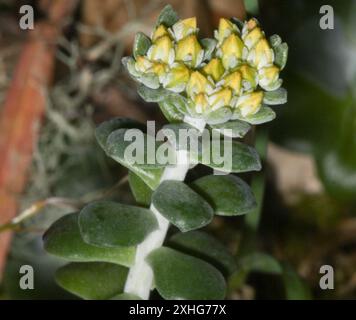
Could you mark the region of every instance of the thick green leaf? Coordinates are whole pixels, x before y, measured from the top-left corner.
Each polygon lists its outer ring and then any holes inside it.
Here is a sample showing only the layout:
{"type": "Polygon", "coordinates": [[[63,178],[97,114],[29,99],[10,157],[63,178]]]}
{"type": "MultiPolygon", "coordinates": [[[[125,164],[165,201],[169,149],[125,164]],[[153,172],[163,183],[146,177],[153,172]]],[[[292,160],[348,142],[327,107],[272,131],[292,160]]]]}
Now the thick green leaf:
{"type": "Polygon", "coordinates": [[[256,203],[255,198],[248,184],[236,176],[232,175],[211,175],[200,178],[192,183],[192,188],[207,200],[213,208],[216,215],[231,216],[242,215],[256,208],[256,203]]]}
{"type": "Polygon", "coordinates": [[[141,98],[147,102],[159,102],[163,100],[168,96],[170,95],[170,92],[169,91],[164,89],[165,88],[151,89],[141,84],[138,87],[138,93],[141,97],[141,98]]]}
{"type": "Polygon", "coordinates": [[[142,32],[138,32],[135,36],[135,38],[133,48],[133,54],[136,59],[139,56],[144,56],[147,52],[149,49],[151,45],[151,41],[150,38],[143,33],[142,32]]]}
{"type": "Polygon", "coordinates": [[[284,264],[283,267],[283,275],[282,275],[285,287],[286,295],[286,299],[289,300],[311,300],[312,296],[311,292],[309,288],[306,284],[292,268],[288,265],[284,264]]]}
{"type": "Polygon", "coordinates": [[[110,134],[107,140],[106,149],[109,156],[121,164],[130,169],[132,168],[155,169],[163,168],[168,164],[163,164],[156,158],[158,149],[162,143],[156,141],[154,137],[144,134],[140,129],[119,129],[110,134]]]}
{"type": "Polygon", "coordinates": [[[235,109],[232,119],[238,119],[244,121],[245,121],[253,125],[257,125],[272,121],[276,118],[276,115],[274,111],[269,107],[263,106],[256,114],[245,117],[242,116],[238,109],[235,109]]]}
{"type": "Polygon", "coordinates": [[[282,274],[282,268],[279,262],[275,258],[270,255],[263,253],[257,252],[253,252],[246,255],[241,258],[238,262],[239,267],[245,270],[264,273],[277,274],[282,274]]]}
{"type": "Polygon", "coordinates": [[[162,247],[152,252],[147,259],[153,270],[156,288],[162,297],[168,300],[219,300],[224,299],[226,287],[225,281],[221,273],[215,267],[204,261],[176,251],[168,248],[162,247]]]}
{"type": "MultiPolygon", "coordinates": [[[[168,121],[173,123],[178,122],[182,122],[184,118],[185,115],[180,108],[183,106],[174,98],[166,98],[163,101],[159,102],[159,105],[161,110],[168,121]]],[[[172,97],[176,96],[172,95],[172,97]]]]}
{"type": "Polygon", "coordinates": [[[128,269],[124,267],[113,264],[101,262],[93,262],[91,263],[72,263],[58,269],[55,276],[57,282],[61,287],[74,294],[84,299],[91,300],[105,300],[123,292],[124,285],[127,277],[128,269]]]}
{"type": "Polygon", "coordinates": [[[174,24],[179,20],[179,18],[177,14],[173,9],[171,5],[166,5],[161,12],[159,16],[157,21],[157,25],[163,24],[164,25],[167,27],[171,27],[174,24]]]}
{"type": "Polygon", "coordinates": [[[104,151],[106,151],[106,146],[107,140],[110,134],[116,130],[125,128],[128,129],[136,128],[144,130],[145,129],[144,125],[134,120],[127,118],[114,118],[101,124],[96,128],[95,135],[98,142],[104,151]]]}
{"type": "Polygon", "coordinates": [[[232,254],[227,250],[225,246],[212,236],[204,232],[198,231],[192,231],[185,233],[177,233],[170,238],[168,245],[173,248],[184,253],[191,255],[206,261],[210,263],[220,270],[224,275],[228,275],[234,272],[236,268],[236,263],[234,258],[232,254]]]}
{"type": "Polygon", "coordinates": [[[212,139],[211,148],[206,148],[203,143],[202,149],[199,155],[199,162],[214,169],[224,172],[233,172],[235,173],[253,171],[258,171],[261,169],[261,165],[260,160],[258,154],[255,149],[239,142],[233,141],[226,141],[227,147],[226,149],[223,140],[212,139]]]}
{"type": "Polygon", "coordinates": [[[71,261],[80,262],[108,262],[115,263],[126,266],[131,266],[135,257],[135,247],[102,248],[97,246],[90,245],[84,242],[79,231],[78,218],[78,213],[74,213],[65,216],[56,221],[46,232],[43,237],[45,250],[51,254],[71,261]]]}
{"type": "Polygon", "coordinates": [[[247,123],[243,121],[237,120],[233,120],[225,123],[213,125],[211,125],[212,128],[222,134],[229,137],[236,138],[241,138],[245,136],[247,132],[251,129],[251,126],[247,123]]]}
{"type": "Polygon", "coordinates": [[[287,43],[281,43],[281,44],[273,48],[275,55],[275,59],[274,63],[282,70],[283,70],[287,62],[288,56],[288,47],[287,43]]]}
{"type": "Polygon", "coordinates": [[[207,114],[205,117],[206,122],[210,125],[221,124],[226,122],[230,120],[232,116],[232,113],[231,108],[227,107],[222,107],[224,108],[220,108],[207,114]]]}
{"type": "Polygon", "coordinates": [[[129,173],[129,181],[130,187],[137,203],[142,205],[149,206],[151,202],[152,191],[146,183],[139,177],[131,171],[129,173]]]}
{"type": "Polygon", "coordinates": [[[287,92],[284,88],[280,88],[278,89],[273,91],[265,92],[263,100],[264,103],[268,105],[278,105],[285,104],[287,101],[287,92]]]}
{"type": "Polygon", "coordinates": [[[152,202],[155,207],[160,213],[163,216],[183,232],[185,232],[203,227],[211,222],[214,213],[213,210],[205,200],[194,191],[181,181],[163,181],[152,196],[152,202]]]}
{"type": "MultiPolygon", "coordinates": [[[[133,163],[130,161],[134,159],[126,159],[125,154],[126,147],[130,144],[135,142],[124,141],[125,137],[126,129],[118,129],[110,134],[106,144],[105,149],[108,155],[116,161],[127,168],[132,171],[140,177],[151,189],[155,189],[159,184],[164,168],[155,161],[155,164],[149,165],[133,163]]],[[[136,149],[138,152],[142,152],[143,159],[145,159],[147,148],[140,148],[138,144],[136,149]]],[[[143,134],[143,137],[147,136],[143,134]]]]}
{"type": "Polygon", "coordinates": [[[99,201],[88,205],[81,210],[79,217],[79,225],[81,234],[84,241],[89,244],[103,247],[132,246],[141,243],[146,237],[150,233],[158,227],[156,219],[151,211],[147,209],[125,205],[109,201],[99,201]]]}

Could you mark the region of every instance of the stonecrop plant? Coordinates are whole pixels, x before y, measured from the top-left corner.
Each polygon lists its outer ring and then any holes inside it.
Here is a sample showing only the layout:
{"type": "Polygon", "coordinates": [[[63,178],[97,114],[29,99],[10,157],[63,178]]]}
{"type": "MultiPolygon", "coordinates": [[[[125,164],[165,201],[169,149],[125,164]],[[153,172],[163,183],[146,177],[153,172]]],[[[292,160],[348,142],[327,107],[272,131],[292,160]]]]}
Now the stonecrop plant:
{"type": "MultiPolygon", "coordinates": [[[[196,18],[180,20],[171,6],[165,6],[150,37],[138,32],[134,41],[133,56],[124,58],[123,63],[129,73],[138,83],[138,93],[146,101],[158,104],[169,123],[163,127],[167,139],[157,144],[173,151],[176,160],[174,165],[131,162],[125,152],[129,143],[124,135],[131,129],[139,130],[147,139],[150,134],[143,124],[131,119],[115,118],[100,125],[96,131],[96,139],[107,155],[129,169],[129,181],[137,206],[122,204],[111,201],[98,201],[85,206],[81,211],[64,216],[54,223],[44,234],[44,248],[51,254],[72,261],[57,271],[56,278],[59,285],[74,294],[85,299],[148,299],[153,289],[164,299],[224,299],[226,295],[226,279],[237,269],[237,262],[231,253],[215,238],[199,229],[209,225],[215,215],[231,217],[247,214],[256,208],[256,200],[248,184],[235,174],[261,170],[261,163],[256,149],[236,140],[243,138],[252,127],[275,119],[275,112],[268,106],[286,103],[288,93],[281,86],[280,72],[286,65],[288,47],[277,34],[267,38],[256,18],[243,22],[236,19],[221,19],[213,39],[199,39],[196,18]],[[230,149],[224,149],[225,144],[221,143],[218,148],[200,148],[193,150],[172,138],[177,131],[191,129],[200,140],[204,130],[217,132],[222,142],[225,137],[233,138],[230,149]],[[200,176],[195,172],[196,179],[185,183],[188,171],[194,171],[196,163],[191,162],[191,152],[197,154],[198,163],[225,174],[200,176]],[[214,152],[227,152],[232,161],[228,171],[219,163],[214,162],[214,152]],[[167,234],[170,225],[174,231],[169,238],[167,234]]],[[[149,150],[140,150],[146,155],[149,150]]]]}

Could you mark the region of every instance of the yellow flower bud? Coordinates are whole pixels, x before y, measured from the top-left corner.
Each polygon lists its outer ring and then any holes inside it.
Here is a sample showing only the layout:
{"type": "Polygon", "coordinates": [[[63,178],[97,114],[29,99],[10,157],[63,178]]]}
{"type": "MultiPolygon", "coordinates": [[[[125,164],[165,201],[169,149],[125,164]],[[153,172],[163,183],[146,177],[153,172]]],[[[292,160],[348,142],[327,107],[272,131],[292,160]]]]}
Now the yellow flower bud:
{"type": "Polygon", "coordinates": [[[272,64],[274,60],[274,55],[273,51],[270,47],[268,42],[265,38],[261,38],[257,43],[250,52],[247,59],[249,63],[250,63],[258,68],[262,68],[264,67],[272,64]]]}
{"type": "Polygon", "coordinates": [[[166,27],[163,25],[159,25],[155,30],[151,36],[152,42],[156,42],[157,40],[158,39],[164,36],[170,36],[168,31],[166,27]]]}
{"type": "Polygon", "coordinates": [[[241,86],[242,78],[241,73],[238,71],[232,72],[234,73],[229,74],[223,78],[223,87],[228,88],[230,88],[233,92],[234,94],[239,95],[241,90],[241,86]]]}
{"type": "Polygon", "coordinates": [[[163,36],[159,38],[158,38],[154,44],[155,45],[152,45],[147,54],[148,58],[151,60],[163,62],[168,64],[172,64],[174,61],[174,50],[172,41],[169,36],[163,36]]]}
{"type": "Polygon", "coordinates": [[[194,71],[191,75],[186,88],[187,93],[189,96],[193,96],[200,93],[205,93],[209,94],[210,93],[212,89],[212,85],[207,78],[198,71],[194,71]]]}
{"type": "Polygon", "coordinates": [[[259,23],[258,22],[255,18],[252,18],[246,22],[245,22],[242,32],[243,36],[244,35],[255,28],[258,27],[259,23]]]}
{"type": "Polygon", "coordinates": [[[187,36],[191,35],[193,33],[197,32],[197,24],[196,17],[192,17],[192,18],[185,19],[178,22],[172,26],[173,33],[175,37],[176,40],[178,41],[182,39],[187,36]]]}
{"type": "Polygon", "coordinates": [[[224,106],[229,106],[232,98],[232,92],[230,89],[226,88],[223,88],[221,89],[210,96],[209,96],[208,100],[209,104],[212,108],[212,110],[215,110],[224,106]]]}
{"type": "Polygon", "coordinates": [[[221,18],[219,21],[219,26],[217,31],[215,35],[216,39],[218,40],[219,44],[222,43],[223,40],[231,34],[235,32],[238,32],[237,26],[227,19],[221,18]]]}
{"type": "Polygon", "coordinates": [[[240,97],[239,98],[235,106],[237,109],[238,107],[240,111],[242,116],[245,117],[257,113],[262,105],[263,93],[262,91],[258,91],[248,94],[244,95],[240,97]]]}
{"type": "Polygon", "coordinates": [[[213,80],[217,82],[221,77],[224,73],[224,68],[220,59],[216,58],[213,58],[207,65],[203,67],[203,71],[207,76],[211,76],[213,79],[213,80]]]}
{"type": "Polygon", "coordinates": [[[151,65],[153,66],[147,70],[147,72],[151,72],[158,76],[162,76],[166,71],[167,67],[166,64],[161,63],[157,62],[155,62],[151,65]]]}
{"type": "Polygon", "coordinates": [[[242,84],[245,90],[249,90],[255,88],[257,85],[258,81],[258,77],[257,73],[255,69],[251,67],[246,64],[242,64],[238,69],[242,76],[242,84]]]}
{"type": "Polygon", "coordinates": [[[184,91],[187,83],[189,81],[190,73],[189,69],[183,64],[181,63],[175,63],[164,79],[163,82],[163,86],[168,89],[174,92],[180,92],[184,91]]]}
{"type": "Polygon", "coordinates": [[[147,71],[148,69],[152,67],[152,62],[149,61],[146,57],[142,56],[138,56],[136,60],[135,66],[136,70],[142,73],[147,71]]]}
{"type": "Polygon", "coordinates": [[[193,102],[195,109],[196,112],[199,113],[203,113],[208,107],[208,101],[206,95],[203,93],[199,93],[201,94],[198,94],[194,97],[193,102]]]}
{"type": "Polygon", "coordinates": [[[279,72],[280,72],[279,68],[273,65],[273,66],[266,67],[259,70],[259,83],[262,88],[266,88],[267,89],[273,85],[274,84],[279,85],[282,83],[275,83],[278,81],[279,77],[279,72]]]}
{"type": "Polygon", "coordinates": [[[188,64],[192,67],[198,67],[201,63],[203,59],[204,53],[204,51],[198,41],[196,37],[196,35],[189,35],[178,42],[176,48],[176,59],[177,61],[181,61],[188,64]]]}
{"type": "Polygon", "coordinates": [[[223,43],[220,49],[220,54],[219,54],[222,58],[222,62],[225,69],[230,69],[236,67],[238,63],[241,59],[243,55],[244,44],[238,35],[232,34],[226,38],[223,43]]]}
{"type": "Polygon", "coordinates": [[[242,38],[247,48],[250,49],[262,38],[265,36],[259,27],[257,27],[255,28],[243,36],[242,38]]]}

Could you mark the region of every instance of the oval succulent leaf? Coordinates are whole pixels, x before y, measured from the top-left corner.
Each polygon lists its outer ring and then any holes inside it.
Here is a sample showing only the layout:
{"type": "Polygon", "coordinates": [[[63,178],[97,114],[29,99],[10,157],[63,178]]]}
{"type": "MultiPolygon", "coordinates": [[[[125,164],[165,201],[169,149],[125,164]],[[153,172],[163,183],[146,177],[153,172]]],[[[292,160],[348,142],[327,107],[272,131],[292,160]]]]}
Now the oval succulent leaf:
{"type": "Polygon", "coordinates": [[[278,105],[285,104],[287,101],[287,93],[286,89],[282,88],[280,88],[274,91],[266,92],[263,99],[263,102],[268,105],[278,105]]]}
{"type": "Polygon", "coordinates": [[[213,208],[215,212],[215,214],[225,216],[231,216],[242,215],[256,208],[256,201],[250,187],[241,179],[233,175],[219,176],[215,175],[211,175],[200,178],[192,183],[192,188],[207,200],[213,208]]]}
{"type": "MultiPolygon", "coordinates": [[[[155,189],[159,184],[162,174],[163,174],[164,166],[157,163],[157,161],[153,164],[145,167],[145,163],[139,165],[133,161],[129,161],[125,156],[125,152],[128,142],[124,140],[126,129],[120,129],[115,131],[110,134],[106,144],[105,149],[108,155],[116,161],[127,168],[132,171],[140,177],[151,189],[155,189]],[[121,142],[124,141],[125,143],[121,142]]],[[[147,150],[143,147],[143,151],[147,150]]],[[[142,155],[144,156],[143,161],[145,158],[145,154],[142,155]]],[[[138,147],[138,152],[140,149],[138,147]]]]}
{"type": "Polygon", "coordinates": [[[288,45],[285,43],[281,43],[281,44],[277,46],[274,48],[275,58],[275,64],[282,70],[283,70],[287,62],[288,56],[288,45]]]}
{"type": "Polygon", "coordinates": [[[110,298],[123,292],[124,287],[128,272],[127,268],[115,264],[100,262],[94,262],[90,263],[71,263],[57,270],[55,277],[56,281],[61,287],[75,295],[87,300],[105,300],[110,298]]]}
{"type": "Polygon", "coordinates": [[[243,121],[237,120],[232,120],[222,124],[212,125],[211,124],[211,128],[226,136],[234,138],[241,138],[245,136],[247,132],[251,129],[251,126],[247,123],[243,121]]]}
{"type": "Polygon", "coordinates": [[[249,271],[260,272],[264,273],[277,274],[282,274],[282,268],[279,262],[273,257],[271,255],[260,252],[253,252],[241,257],[238,261],[238,267],[249,271]]]}
{"type": "Polygon", "coordinates": [[[225,123],[230,120],[232,116],[232,112],[230,108],[228,107],[223,107],[221,108],[220,108],[207,114],[205,118],[207,123],[210,125],[220,124],[225,123]]]}
{"type": "Polygon", "coordinates": [[[109,201],[101,201],[90,204],[81,210],[79,217],[79,225],[81,234],[84,241],[89,244],[102,247],[133,246],[142,242],[150,233],[156,229],[158,225],[156,219],[151,211],[147,209],[125,205],[109,201]]]}
{"type": "Polygon", "coordinates": [[[144,125],[134,120],[127,118],[115,118],[108,121],[104,122],[97,127],[95,131],[95,135],[98,142],[104,151],[106,151],[106,143],[108,138],[110,134],[116,130],[124,128],[129,129],[133,128],[137,128],[144,129],[144,125]]]}
{"type": "MultiPolygon", "coordinates": [[[[224,141],[220,140],[214,139],[211,144],[211,149],[203,147],[199,156],[199,162],[214,169],[224,172],[233,173],[238,173],[252,171],[257,171],[261,170],[261,164],[259,156],[255,149],[247,145],[235,141],[231,141],[231,147],[225,148],[224,141]],[[220,155],[223,154],[223,157],[220,155]]],[[[230,146],[230,143],[227,143],[227,146],[230,146]]]]}
{"type": "Polygon", "coordinates": [[[233,255],[229,252],[225,246],[212,236],[204,232],[200,231],[191,231],[186,233],[177,233],[170,238],[168,243],[169,247],[170,247],[184,253],[191,255],[208,262],[215,266],[219,270],[226,276],[234,272],[236,268],[236,263],[233,255]]]}
{"type": "Polygon", "coordinates": [[[167,180],[160,184],[160,185],[154,193],[152,197],[152,202],[155,207],[160,213],[163,216],[183,232],[185,232],[203,227],[211,222],[214,213],[213,210],[207,202],[199,195],[185,184],[179,181],[171,181],[167,180]]]}
{"type": "Polygon", "coordinates": [[[151,89],[141,84],[138,88],[138,93],[144,101],[149,102],[159,102],[163,100],[170,94],[172,94],[170,92],[162,88],[156,89],[151,89]]]}
{"type": "Polygon", "coordinates": [[[221,273],[215,267],[204,261],[168,248],[163,247],[154,251],[148,256],[147,260],[153,269],[156,288],[161,296],[165,299],[170,300],[219,300],[224,299],[226,287],[225,281],[221,273]]]}
{"type": "Polygon", "coordinates": [[[131,266],[134,260],[135,254],[135,247],[126,247],[104,248],[88,244],[84,242],[81,236],[78,223],[78,213],[74,213],[65,216],[56,221],[46,232],[43,237],[44,243],[44,249],[50,254],[75,262],[108,262],[115,263],[126,266],[131,266]]]}

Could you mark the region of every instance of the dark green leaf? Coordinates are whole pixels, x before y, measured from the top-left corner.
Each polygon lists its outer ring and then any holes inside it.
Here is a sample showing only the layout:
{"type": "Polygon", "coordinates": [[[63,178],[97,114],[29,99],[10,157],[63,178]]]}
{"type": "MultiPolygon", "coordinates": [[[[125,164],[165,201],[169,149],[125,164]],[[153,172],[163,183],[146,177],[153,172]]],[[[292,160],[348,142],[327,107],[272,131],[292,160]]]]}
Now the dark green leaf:
{"type": "Polygon", "coordinates": [[[149,206],[151,202],[152,191],[144,181],[139,177],[131,171],[129,173],[129,181],[130,187],[137,203],[141,204],[142,205],[149,206]]]}
{"type": "Polygon", "coordinates": [[[278,105],[285,104],[287,101],[287,92],[284,88],[280,88],[278,89],[273,91],[265,92],[263,100],[264,103],[268,105],[278,105]]]}
{"type": "Polygon", "coordinates": [[[253,252],[246,255],[241,258],[238,262],[239,267],[245,270],[264,273],[278,274],[282,274],[282,268],[279,262],[275,258],[270,255],[263,253],[257,252],[253,252]]]}
{"type": "Polygon", "coordinates": [[[157,25],[163,24],[164,25],[167,27],[170,27],[176,23],[179,19],[177,14],[173,9],[171,5],[166,5],[161,12],[159,16],[157,21],[157,25]]]}
{"type": "Polygon", "coordinates": [[[127,268],[113,264],[101,262],[94,262],[90,263],[72,263],[58,269],[55,277],[57,282],[61,287],[74,294],[84,299],[91,300],[106,300],[122,292],[124,287],[128,271],[127,268]]]}
{"type": "Polygon", "coordinates": [[[151,45],[151,41],[149,37],[147,37],[144,33],[140,32],[138,32],[135,36],[135,38],[133,48],[133,54],[136,59],[139,56],[144,56],[147,52],[151,45]]]}
{"type": "Polygon", "coordinates": [[[226,287],[225,280],[221,274],[216,268],[204,261],[176,251],[168,248],[162,247],[152,252],[147,259],[153,269],[156,288],[162,297],[168,300],[219,300],[224,299],[226,287]]]}
{"type": "Polygon", "coordinates": [[[192,231],[185,233],[177,233],[169,239],[169,246],[177,250],[187,254],[192,255],[208,262],[215,266],[218,269],[225,275],[231,274],[236,268],[236,263],[232,254],[227,250],[225,246],[216,239],[210,235],[204,232],[198,231],[192,231]]]}
{"type": "Polygon", "coordinates": [[[115,202],[105,201],[100,201],[88,205],[80,212],[79,219],[79,223],[80,231],[84,241],[89,244],[103,247],[132,246],[141,243],[146,237],[149,234],[157,228],[157,221],[153,214],[150,210],[137,207],[120,204],[115,202]]]}
{"type": "Polygon", "coordinates": [[[203,227],[211,222],[214,213],[212,208],[210,206],[204,199],[182,182],[178,181],[163,181],[152,196],[152,202],[155,207],[160,213],[163,216],[183,232],[189,231],[203,227]]]}
{"type": "Polygon", "coordinates": [[[233,120],[225,123],[213,125],[211,125],[212,128],[222,134],[233,138],[240,138],[244,137],[247,132],[251,129],[251,126],[247,123],[243,121],[237,120],[233,120]]]}
{"type": "Polygon", "coordinates": [[[106,143],[108,138],[110,134],[116,130],[126,128],[126,129],[137,128],[145,130],[144,129],[144,125],[134,120],[126,118],[115,118],[108,121],[104,122],[97,127],[95,132],[96,138],[101,147],[106,151],[106,143]]]}
{"type": "Polygon", "coordinates": [[[230,108],[228,107],[223,107],[211,112],[208,114],[207,114],[205,118],[207,123],[210,125],[222,124],[230,120],[232,116],[232,112],[230,108]]]}
{"type": "Polygon", "coordinates": [[[242,215],[256,208],[256,202],[253,194],[249,186],[241,179],[233,175],[220,176],[216,175],[211,175],[200,178],[192,184],[192,188],[207,200],[213,208],[216,214],[226,216],[242,215]]]}
{"type": "Polygon", "coordinates": [[[44,235],[44,247],[47,252],[54,255],[71,261],[82,262],[108,262],[115,263],[126,266],[130,266],[134,260],[135,256],[135,247],[129,247],[103,248],[96,246],[90,245],[84,242],[79,231],[78,220],[78,213],[74,213],[65,216],[56,221],[46,232],[44,235]]]}
{"type": "Polygon", "coordinates": [[[137,91],[141,98],[147,102],[159,102],[165,99],[170,93],[169,91],[164,89],[165,88],[151,89],[149,88],[141,84],[140,84],[137,91]]]}
{"type": "Polygon", "coordinates": [[[214,139],[211,144],[210,150],[203,145],[201,152],[199,155],[199,162],[212,168],[224,172],[231,172],[235,173],[253,171],[259,171],[261,168],[260,160],[257,151],[251,147],[241,143],[234,141],[226,141],[227,149],[224,145],[224,141],[214,139]]]}

